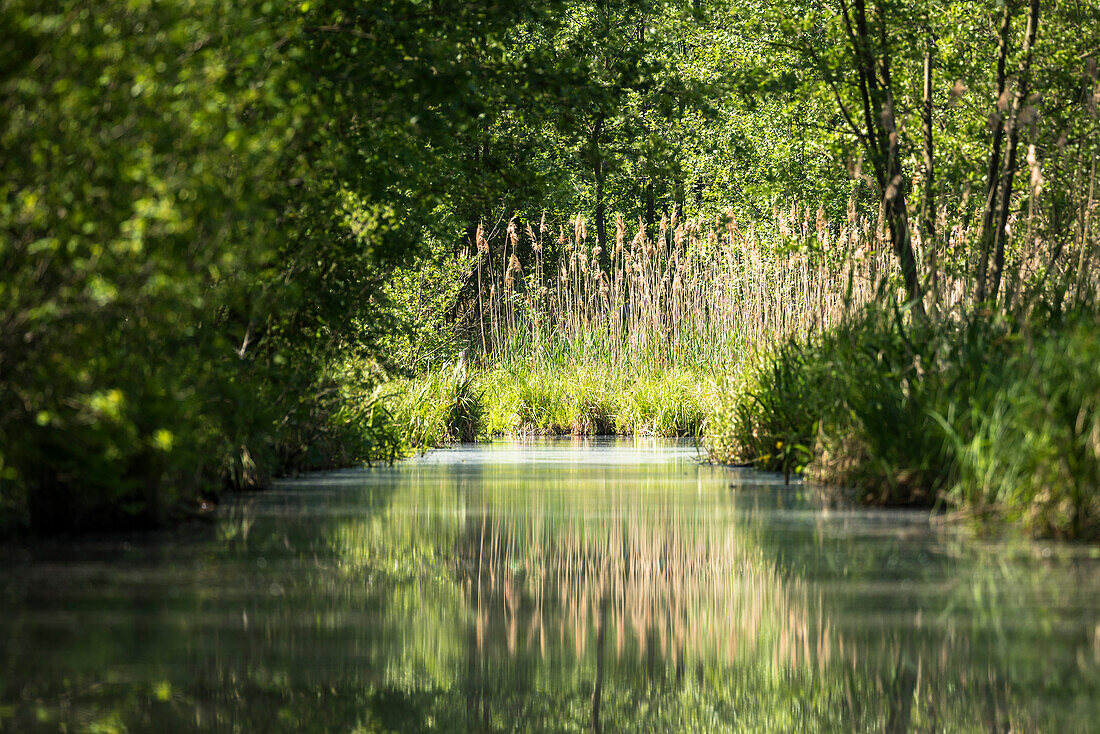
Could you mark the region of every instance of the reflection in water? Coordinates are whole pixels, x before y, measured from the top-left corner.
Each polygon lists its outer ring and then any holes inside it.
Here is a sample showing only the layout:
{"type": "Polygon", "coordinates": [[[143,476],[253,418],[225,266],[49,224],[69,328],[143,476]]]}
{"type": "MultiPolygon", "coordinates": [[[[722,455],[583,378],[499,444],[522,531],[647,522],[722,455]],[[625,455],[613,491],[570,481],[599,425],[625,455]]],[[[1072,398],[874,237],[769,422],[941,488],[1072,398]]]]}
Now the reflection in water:
{"type": "Polygon", "coordinates": [[[545,656],[548,634],[556,646],[583,658],[589,641],[608,628],[615,659],[658,656],[676,667],[682,662],[714,660],[732,664],[740,651],[755,656],[762,641],[774,654],[774,664],[796,665],[809,659],[809,630],[805,604],[792,604],[786,587],[756,545],[748,544],[732,522],[710,522],[668,501],[678,487],[663,478],[644,482],[649,501],[642,505],[620,490],[605,490],[583,504],[584,515],[570,514],[566,508],[550,506],[540,493],[522,511],[503,516],[486,514],[455,547],[455,573],[474,613],[478,649],[484,649],[490,629],[504,635],[507,652],[515,656],[520,628],[525,628],[528,648],[537,638],[539,655],[545,656]]]}
{"type": "Polygon", "coordinates": [[[228,510],[214,529],[127,545],[110,539],[9,551],[0,583],[0,729],[16,731],[541,731],[1088,731],[1100,717],[1100,562],[1085,549],[979,545],[932,532],[919,514],[819,509],[773,477],[701,465],[684,445],[545,442],[447,450],[392,468],[329,474],[291,482],[228,510]]]}

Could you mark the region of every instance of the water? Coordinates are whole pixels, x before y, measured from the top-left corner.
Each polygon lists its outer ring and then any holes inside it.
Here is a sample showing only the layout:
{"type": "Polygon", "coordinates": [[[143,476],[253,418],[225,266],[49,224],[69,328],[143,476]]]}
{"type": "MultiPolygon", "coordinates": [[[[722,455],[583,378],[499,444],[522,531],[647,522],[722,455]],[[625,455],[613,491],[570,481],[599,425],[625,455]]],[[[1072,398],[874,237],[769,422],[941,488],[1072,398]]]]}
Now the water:
{"type": "Polygon", "coordinates": [[[982,544],[930,524],[926,513],[822,509],[806,487],[784,487],[781,477],[701,465],[685,443],[557,442],[495,444],[440,451],[399,466],[305,477],[223,508],[218,523],[161,536],[94,539],[0,551],[0,731],[482,732],[964,731],[1100,731],[1100,561],[1090,548],[1016,543],[982,544]]]}

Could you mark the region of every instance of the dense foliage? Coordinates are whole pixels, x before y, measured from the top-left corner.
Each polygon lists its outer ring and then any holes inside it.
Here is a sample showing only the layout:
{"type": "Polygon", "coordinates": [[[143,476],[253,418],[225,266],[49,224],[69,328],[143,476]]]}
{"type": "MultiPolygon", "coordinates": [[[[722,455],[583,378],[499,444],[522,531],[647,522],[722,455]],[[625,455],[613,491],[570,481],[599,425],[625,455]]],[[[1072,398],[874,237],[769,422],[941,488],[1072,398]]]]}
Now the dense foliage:
{"type": "Polygon", "coordinates": [[[462,193],[453,176],[463,166],[456,137],[479,120],[480,85],[510,71],[480,63],[497,32],[526,12],[445,2],[430,9],[414,2],[294,5],[185,0],[164,3],[74,2],[56,3],[8,2],[0,13],[2,73],[0,252],[0,503],[6,528],[28,525],[41,529],[158,523],[220,485],[259,486],[272,473],[392,455],[394,438],[371,391],[379,355],[375,346],[389,324],[380,289],[388,271],[442,223],[436,211],[462,193]]]}

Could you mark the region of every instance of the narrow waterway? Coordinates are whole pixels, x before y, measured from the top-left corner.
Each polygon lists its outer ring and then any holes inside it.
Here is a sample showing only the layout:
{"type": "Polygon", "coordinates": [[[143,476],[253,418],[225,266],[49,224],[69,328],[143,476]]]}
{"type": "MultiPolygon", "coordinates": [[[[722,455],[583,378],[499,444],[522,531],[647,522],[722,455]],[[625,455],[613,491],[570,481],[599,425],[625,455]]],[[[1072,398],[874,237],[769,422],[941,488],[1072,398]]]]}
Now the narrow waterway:
{"type": "Polygon", "coordinates": [[[1100,554],[1088,547],[1016,542],[983,543],[929,523],[927,513],[825,508],[814,502],[811,488],[784,485],[781,477],[703,465],[690,443],[558,441],[480,445],[439,451],[395,466],[304,477],[222,508],[217,523],[166,535],[48,543],[0,552],[0,731],[495,732],[1100,731],[1100,554]]]}

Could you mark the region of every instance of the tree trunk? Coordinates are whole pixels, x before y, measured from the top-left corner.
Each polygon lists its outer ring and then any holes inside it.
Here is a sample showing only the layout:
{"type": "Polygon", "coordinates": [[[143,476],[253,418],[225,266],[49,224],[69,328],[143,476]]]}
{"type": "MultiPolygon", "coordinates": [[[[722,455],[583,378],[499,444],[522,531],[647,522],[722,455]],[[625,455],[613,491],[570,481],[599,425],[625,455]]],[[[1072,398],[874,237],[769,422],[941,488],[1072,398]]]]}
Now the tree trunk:
{"type": "Polygon", "coordinates": [[[883,124],[880,116],[877,120],[874,111],[884,108],[875,68],[875,61],[871,53],[869,32],[864,0],[854,0],[855,30],[853,31],[847,16],[847,8],[842,2],[842,6],[845,10],[845,19],[857,64],[858,76],[866,129],[865,143],[880,190],[885,191],[888,181],[885,177],[886,162],[883,156],[883,149],[887,147],[879,132],[883,124]]]}
{"type": "MultiPolygon", "coordinates": [[[[903,172],[899,150],[900,137],[896,127],[892,86],[890,57],[885,28],[885,17],[879,16],[881,87],[877,84],[872,70],[871,88],[878,89],[882,97],[881,128],[878,138],[882,147],[880,157],[885,163],[883,201],[890,230],[892,246],[902,271],[908,301],[914,315],[923,320],[926,316],[917,264],[913,248],[905,196],[906,177],[903,172]]],[[[857,7],[862,15],[862,0],[858,0],[857,7]]],[[[866,28],[865,21],[861,20],[861,27],[866,28]]]]}
{"type": "Polygon", "coordinates": [[[685,177],[681,168],[677,166],[675,182],[676,181],[674,193],[674,206],[673,210],[677,217],[682,219],[685,211],[686,191],[685,177]]]}
{"type": "MultiPolygon", "coordinates": [[[[993,119],[993,140],[987,172],[987,190],[983,214],[982,227],[979,239],[979,258],[976,299],[979,303],[985,300],[989,257],[993,238],[993,222],[996,206],[1004,128],[1002,110],[996,110],[993,119]]],[[[1006,87],[1005,68],[1011,22],[1011,4],[1006,0],[999,35],[1000,40],[997,73],[998,105],[1002,104],[1006,87]]]]}
{"type": "Polygon", "coordinates": [[[901,167],[898,136],[895,121],[885,16],[880,11],[877,28],[878,59],[874,53],[876,40],[869,25],[865,0],[853,0],[851,10],[845,0],[840,0],[843,18],[854,58],[863,110],[863,128],[845,111],[845,115],[864,148],[874,170],[876,184],[882,196],[883,211],[889,225],[892,247],[902,271],[907,296],[914,314],[923,319],[926,315],[909,225],[904,189],[907,182],[901,167]]]}
{"type": "MultiPolygon", "coordinates": [[[[644,220],[646,229],[645,237],[653,237],[655,233],[655,200],[652,167],[652,161],[646,158],[644,171],[646,178],[642,203],[644,220]]],[[[649,102],[647,98],[643,97],[641,105],[641,139],[647,139],[649,132],[647,117],[649,106],[649,102]]],[[[645,20],[641,19],[637,27],[637,39],[640,44],[645,44],[645,20]]]]}
{"type": "Polygon", "coordinates": [[[935,46],[935,38],[930,25],[926,28],[927,40],[924,62],[923,114],[924,142],[924,185],[922,209],[922,240],[928,260],[931,281],[932,305],[934,309],[938,307],[939,300],[936,228],[934,152],[932,87],[935,46]]]}
{"type": "MultiPolygon", "coordinates": [[[[606,250],[607,245],[606,228],[606,207],[604,187],[605,186],[603,162],[599,145],[604,119],[602,113],[597,119],[593,128],[590,145],[590,153],[592,161],[595,183],[595,205],[596,243],[602,250],[606,250]]],[[[601,265],[604,257],[604,253],[601,253],[601,265]]]]}
{"type": "Polygon", "coordinates": [[[893,249],[901,268],[907,297],[914,314],[920,318],[926,317],[916,259],[912,245],[908,215],[904,191],[905,179],[901,169],[897,135],[892,104],[889,100],[884,108],[882,116],[887,147],[886,155],[887,167],[886,171],[888,183],[883,196],[883,200],[890,232],[893,249]]]}
{"type": "Polygon", "coordinates": [[[644,216],[646,227],[646,236],[651,238],[655,235],[656,219],[656,207],[654,189],[652,178],[647,180],[645,188],[644,216]]]}
{"type": "Polygon", "coordinates": [[[1004,268],[1004,254],[1007,237],[1007,223],[1018,154],[1019,128],[1019,116],[1027,97],[1032,50],[1036,39],[1039,16],[1039,0],[1030,0],[1028,23],[1016,91],[1014,96],[1008,128],[1005,165],[1002,176],[998,223],[994,235],[994,268],[991,295],[997,299],[1004,268]]]}

